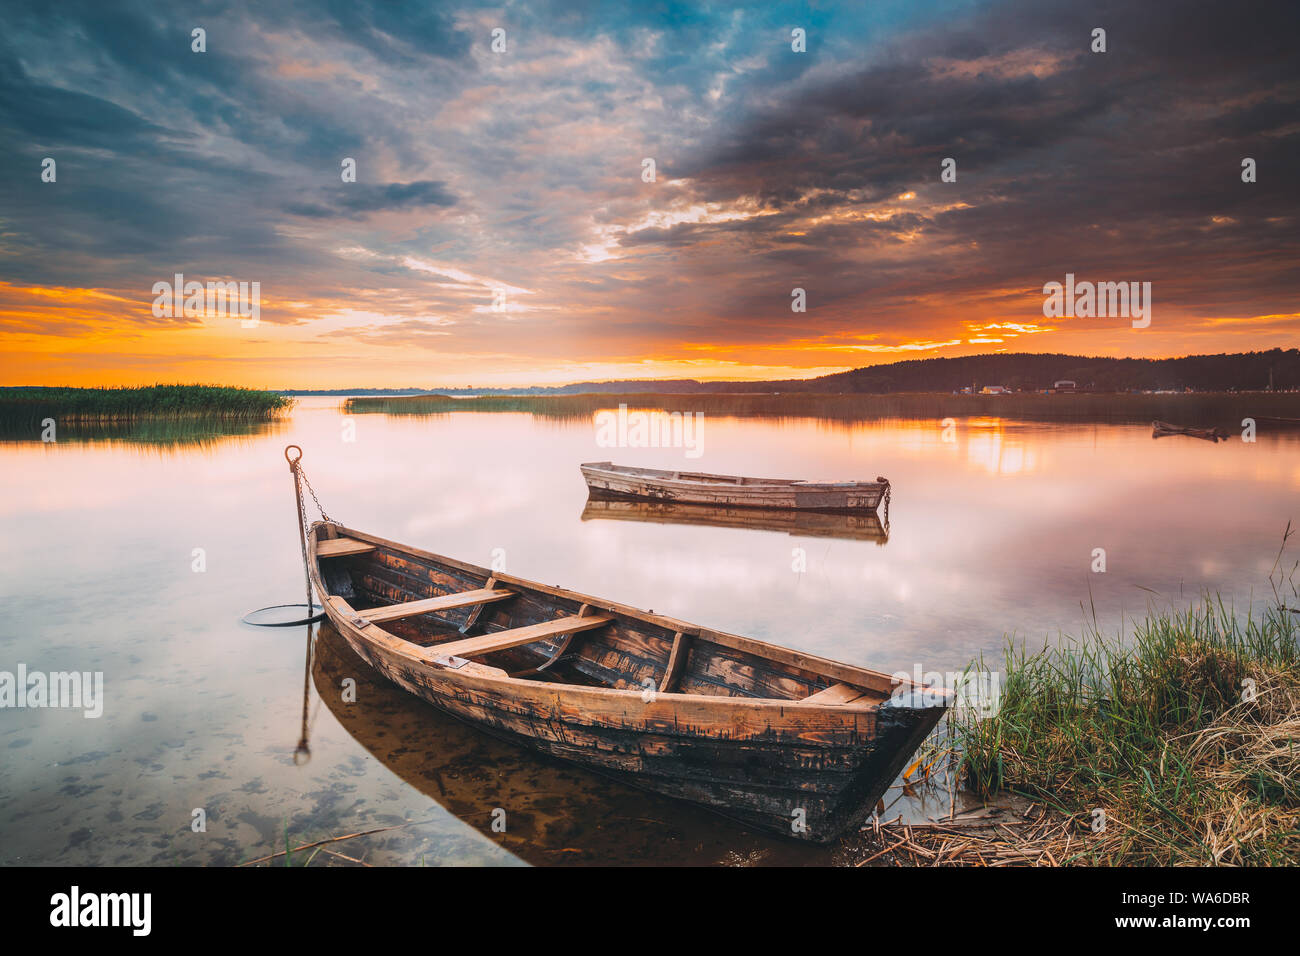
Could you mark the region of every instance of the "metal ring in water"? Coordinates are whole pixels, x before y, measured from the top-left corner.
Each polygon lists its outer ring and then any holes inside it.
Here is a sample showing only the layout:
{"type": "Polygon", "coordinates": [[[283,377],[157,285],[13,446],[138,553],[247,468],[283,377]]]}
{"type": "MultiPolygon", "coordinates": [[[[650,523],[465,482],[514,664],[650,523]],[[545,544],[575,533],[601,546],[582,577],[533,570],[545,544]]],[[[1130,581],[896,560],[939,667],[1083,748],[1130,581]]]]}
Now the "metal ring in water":
{"type": "Polygon", "coordinates": [[[309,606],[303,603],[266,606],[249,612],[241,618],[241,622],[252,626],[271,627],[283,627],[296,626],[313,623],[324,618],[324,611],[321,605],[313,603],[310,607],[312,611],[311,616],[288,621],[267,621],[251,620],[255,615],[280,608],[294,608],[305,609],[309,606]]]}

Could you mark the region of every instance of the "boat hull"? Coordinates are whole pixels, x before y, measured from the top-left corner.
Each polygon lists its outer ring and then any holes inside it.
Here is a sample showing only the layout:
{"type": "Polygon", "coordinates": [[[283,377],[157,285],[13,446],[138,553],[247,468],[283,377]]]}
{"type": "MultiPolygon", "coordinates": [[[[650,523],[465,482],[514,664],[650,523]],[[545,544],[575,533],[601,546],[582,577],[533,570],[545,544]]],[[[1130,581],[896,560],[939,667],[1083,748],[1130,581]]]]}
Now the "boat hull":
{"type": "Polygon", "coordinates": [[[725,739],[681,725],[668,710],[657,720],[628,712],[620,727],[586,721],[578,714],[537,701],[528,702],[460,684],[415,667],[340,629],[353,651],[389,681],[447,713],[501,739],[575,763],[638,788],[699,804],[761,831],[819,843],[830,842],[869,813],[940,718],[943,709],[917,710],[901,708],[884,716],[811,732],[816,739],[800,740],[803,730],[773,728],[767,739],[725,739]]]}
{"type": "MultiPolygon", "coordinates": [[[[312,578],[331,622],[360,658],[390,682],[445,712],[498,737],[583,766],[639,788],[699,804],[762,831],[823,844],[834,839],[869,813],[946,709],[949,698],[924,697],[914,687],[891,697],[888,676],[696,626],[498,573],[491,581],[518,593],[516,615],[531,623],[528,601],[545,597],[553,614],[588,606],[609,617],[615,651],[593,639],[588,675],[619,666],[656,646],[655,629],[672,639],[689,630],[692,643],[678,681],[686,688],[708,690],[708,682],[729,673],[792,689],[793,700],[745,697],[730,687],[722,697],[705,692],[657,693],[653,686],[643,689],[635,675],[605,687],[515,677],[493,664],[440,655],[438,642],[422,647],[367,620],[325,582],[340,582],[339,565],[351,565],[359,583],[389,562],[414,578],[416,567],[428,567],[430,579],[457,576],[456,589],[474,585],[492,573],[421,552],[399,551],[396,544],[342,528],[348,538],[377,544],[372,553],[332,559],[325,574],[317,552],[319,524],[309,536],[312,578]],[[845,685],[872,687],[873,702],[826,706],[806,699],[845,685]]],[[[562,655],[542,641],[516,650],[562,655]]],[[[503,610],[499,612],[506,627],[520,623],[503,610]]],[[[429,599],[427,593],[402,596],[429,599]]]]}
{"type": "Polygon", "coordinates": [[[888,481],[856,482],[807,482],[705,475],[644,469],[621,469],[608,463],[582,464],[581,469],[590,492],[593,496],[733,507],[839,512],[874,511],[879,507],[889,486],[888,481]]]}

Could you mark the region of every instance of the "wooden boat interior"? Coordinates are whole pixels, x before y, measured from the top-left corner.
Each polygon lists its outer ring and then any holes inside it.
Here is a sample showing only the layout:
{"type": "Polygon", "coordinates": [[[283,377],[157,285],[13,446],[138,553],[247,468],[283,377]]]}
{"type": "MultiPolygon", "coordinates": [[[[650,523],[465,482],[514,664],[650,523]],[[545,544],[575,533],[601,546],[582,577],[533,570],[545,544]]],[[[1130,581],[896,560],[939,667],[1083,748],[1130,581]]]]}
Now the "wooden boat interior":
{"type": "Polygon", "coordinates": [[[527,581],[332,525],[316,524],[311,539],[327,599],[346,612],[357,626],[382,629],[385,634],[425,650],[448,666],[460,666],[457,661],[473,661],[475,674],[638,691],[652,686],[657,693],[753,698],[816,705],[874,707],[889,697],[894,685],[888,675],[828,660],[764,642],[692,626],[655,614],[527,581]]]}

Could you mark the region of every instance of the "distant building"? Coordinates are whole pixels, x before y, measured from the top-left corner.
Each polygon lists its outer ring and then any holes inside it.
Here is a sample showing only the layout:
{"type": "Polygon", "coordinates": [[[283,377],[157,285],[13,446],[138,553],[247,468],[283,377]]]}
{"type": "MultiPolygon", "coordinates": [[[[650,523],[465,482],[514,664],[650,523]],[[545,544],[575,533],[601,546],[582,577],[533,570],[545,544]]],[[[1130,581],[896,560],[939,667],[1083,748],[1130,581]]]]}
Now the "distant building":
{"type": "Polygon", "coordinates": [[[1077,382],[1070,380],[1061,380],[1054,383],[1054,391],[1059,392],[1073,392],[1077,390],[1077,382]]]}

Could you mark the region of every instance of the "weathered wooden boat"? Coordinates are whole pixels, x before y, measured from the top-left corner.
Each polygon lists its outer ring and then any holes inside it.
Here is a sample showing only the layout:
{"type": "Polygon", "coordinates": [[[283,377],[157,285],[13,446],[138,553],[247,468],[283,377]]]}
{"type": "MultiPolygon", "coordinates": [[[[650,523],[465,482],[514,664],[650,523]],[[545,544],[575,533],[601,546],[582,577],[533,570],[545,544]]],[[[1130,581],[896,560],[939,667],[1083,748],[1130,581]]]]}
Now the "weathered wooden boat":
{"type": "Polygon", "coordinates": [[[772,509],[804,509],[816,511],[875,511],[890,488],[887,478],[877,477],[875,481],[826,482],[733,476],[621,466],[607,461],[580,465],[590,493],[606,496],[737,507],[756,507],[772,509]]]}
{"type": "Polygon", "coordinates": [[[791,865],[828,864],[834,849],[719,825],[719,818],[705,809],[613,781],[606,776],[487,734],[405,692],[362,661],[328,620],[322,624],[311,647],[310,674],[317,695],[348,734],[391,773],[498,846],[534,865],[719,865],[731,860],[761,857],[766,864],[791,865]],[[505,830],[494,828],[497,807],[506,810],[505,830]],[[355,699],[349,702],[343,695],[344,686],[355,688],[355,699]],[[423,739],[429,746],[412,746],[423,739]]]}
{"type": "Polygon", "coordinates": [[[1179,426],[1157,420],[1152,422],[1153,438],[1167,437],[1174,435],[1184,435],[1216,443],[1229,437],[1226,433],[1214,428],[1202,428],[1187,426],[1179,426]]]}
{"type": "Polygon", "coordinates": [[[879,545],[886,544],[890,533],[875,511],[835,512],[718,506],[612,497],[606,498],[593,493],[586,502],[581,517],[583,521],[605,519],[783,532],[793,536],[826,537],[873,541],[879,545]]]}
{"type": "Polygon", "coordinates": [[[950,691],[895,684],[888,675],[492,571],[328,522],[315,522],[307,535],[308,573],[330,620],[360,657],[394,683],[451,714],[498,736],[577,763],[642,788],[701,804],[761,830],[824,843],[863,818],[894,780],[952,700],[950,691]]]}

